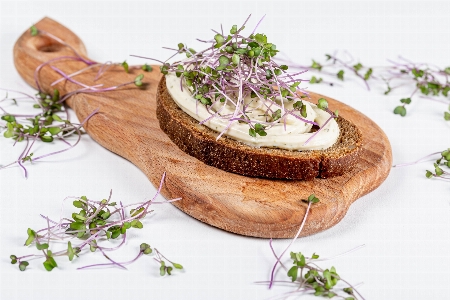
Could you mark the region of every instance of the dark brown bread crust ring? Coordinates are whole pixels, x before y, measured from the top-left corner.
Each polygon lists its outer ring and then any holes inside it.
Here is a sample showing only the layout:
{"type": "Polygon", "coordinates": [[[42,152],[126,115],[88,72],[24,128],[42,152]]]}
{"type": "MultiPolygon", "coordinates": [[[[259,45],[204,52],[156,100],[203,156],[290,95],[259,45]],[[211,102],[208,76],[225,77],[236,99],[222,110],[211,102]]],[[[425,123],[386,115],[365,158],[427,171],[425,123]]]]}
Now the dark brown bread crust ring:
{"type": "Polygon", "coordinates": [[[352,123],[340,117],[336,120],[340,129],[340,135],[337,142],[331,147],[325,150],[293,151],[268,148],[255,148],[223,136],[216,142],[218,133],[198,123],[198,121],[183,112],[173,100],[167,89],[164,75],[159,84],[157,92],[157,117],[159,121],[160,127],[181,150],[207,164],[226,171],[248,176],[284,179],[311,180],[316,177],[327,178],[341,175],[351,170],[356,165],[362,145],[362,135],[359,129],[352,123]]]}

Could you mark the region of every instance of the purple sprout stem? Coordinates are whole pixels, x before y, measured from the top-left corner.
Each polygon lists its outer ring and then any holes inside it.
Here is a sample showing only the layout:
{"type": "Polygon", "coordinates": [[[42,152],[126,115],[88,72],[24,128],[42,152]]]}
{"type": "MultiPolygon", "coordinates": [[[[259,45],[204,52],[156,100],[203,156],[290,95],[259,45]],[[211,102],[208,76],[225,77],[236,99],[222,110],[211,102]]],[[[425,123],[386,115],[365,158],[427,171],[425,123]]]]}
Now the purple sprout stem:
{"type": "Polygon", "coordinates": [[[149,60],[156,61],[164,65],[164,62],[160,60],[155,59],[143,56],[135,55],[129,55],[133,57],[148,59],[149,60]]]}
{"type": "MultiPolygon", "coordinates": [[[[95,88],[103,86],[103,84],[98,84],[100,85],[95,85],[88,88],[82,88],[68,93],[63,96],[58,102],[58,103],[62,103],[66,100],[73,95],[80,93],[87,92],[85,91],[92,89],[90,88],[95,88]]],[[[68,112],[66,109],[66,113],[68,116],[68,112]]]]}
{"type": "Polygon", "coordinates": [[[96,63],[88,60],[87,60],[80,55],[72,46],[56,36],[48,32],[43,30],[39,30],[39,31],[41,34],[46,35],[51,38],[65,46],[66,46],[71,49],[78,58],[85,63],[89,65],[94,64],[96,63]]]}
{"type": "Polygon", "coordinates": [[[125,262],[116,263],[108,263],[96,264],[85,266],[76,269],[78,269],[78,270],[95,267],[104,266],[110,266],[114,265],[119,264],[121,267],[126,269],[126,268],[122,266],[127,265],[133,263],[143,255],[142,251],[140,251],[137,256],[133,259],[129,261],[125,262]]]}
{"type": "Polygon", "coordinates": [[[78,134],[78,138],[75,144],[70,146],[67,148],[57,151],[53,152],[37,157],[32,160],[35,161],[36,161],[43,158],[54,155],[65,152],[71,149],[77,145],[81,139],[81,131],[80,133],[79,129],[75,128],[78,134]]]}
{"type": "Polygon", "coordinates": [[[27,141],[25,149],[23,151],[20,155],[17,161],[17,162],[22,169],[24,170],[24,175],[26,179],[28,174],[27,171],[27,170],[23,165],[21,161],[24,156],[24,155],[27,151],[29,143],[28,137],[26,140],[26,143],[27,141]]]}
{"type": "Polygon", "coordinates": [[[81,86],[87,89],[94,90],[96,91],[97,89],[90,86],[84,84],[76,80],[75,80],[56,67],[52,66],[50,66],[52,69],[58,73],[63,76],[63,78],[73,83],[81,86]]]}
{"type": "Polygon", "coordinates": [[[304,216],[300,227],[297,233],[290,243],[285,249],[279,257],[274,256],[278,259],[277,260],[272,269],[270,280],[269,289],[272,287],[273,283],[274,275],[276,267],[279,262],[281,263],[281,259],[289,248],[293,244],[300,234],[306,222],[307,217],[311,206],[311,202],[309,202],[304,216]]]}
{"type": "Polygon", "coordinates": [[[94,81],[94,82],[98,80],[102,74],[108,70],[113,64],[112,61],[108,61],[101,65],[101,66],[96,76],[93,81],[94,81]]]}
{"type": "Polygon", "coordinates": [[[306,145],[323,129],[329,122],[332,119],[337,117],[333,115],[331,115],[323,125],[309,138],[308,139],[303,145],[305,146],[306,145]]]}
{"type": "Polygon", "coordinates": [[[0,90],[8,92],[11,92],[21,94],[29,98],[34,100],[36,98],[30,95],[19,91],[8,89],[0,88],[0,90]]]}
{"type": "Polygon", "coordinates": [[[259,21],[253,30],[251,34],[255,34],[254,33],[259,26],[261,22],[262,22],[266,15],[263,15],[263,16],[259,21]]]}
{"type": "MultiPolygon", "coordinates": [[[[101,67],[99,71],[103,69],[102,68],[104,64],[100,64],[96,63],[98,64],[90,65],[87,67],[75,72],[68,75],[66,76],[70,78],[80,74],[85,71],[97,66],[101,65],[101,67]]],[[[66,77],[62,77],[51,83],[50,87],[51,86],[53,86],[57,84],[65,79],[67,79],[66,77]]],[[[95,79],[94,80],[95,82],[95,79]]]]}
{"type": "MultiPolygon", "coordinates": [[[[346,68],[352,71],[354,71],[354,68],[348,65],[345,62],[338,58],[334,55],[330,58],[340,63],[346,68]]],[[[368,91],[370,91],[370,87],[367,81],[368,80],[365,80],[363,76],[357,72],[354,72],[357,77],[361,78],[364,82],[368,91]]]]}
{"type": "Polygon", "coordinates": [[[117,266],[126,270],[128,269],[121,264],[117,262],[112,259],[107,255],[106,254],[103,250],[102,247],[97,246],[97,248],[101,251],[105,258],[109,260],[113,265],[117,265],[117,266]]]}
{"type": "Polygon", "coordinates": [[[413,162],[397,164],[392,166],[393,168],[397,167],[401,167],[413,165],[424,161],[433,156],[439,154],[441,154],[441,152],[436,152],[431,154],[430,154],[423,157],[413,162]]]}
{"type": "Polygon", "coordinates": [[[38,91],[42,91],[40,86],[38,78],[38,74],[43,67],[53,62],[65,59],[69,59],[77,61],[79,61],[83,60],[77,57],[69,56],[62,56],[60,57],[54,58],[44,63],[43,63],[36,68],[34,72],[34,78],[38,91]]]}
{"type": "Polygon", "coordinates": [[[424,96],[420,96],[420,98],[433,101],[441,103],[448,105],[450,102],[448,101],[441,100],[439,99],[435,99],[430,97],[424,96]]]}
{"type": "Polygon", "coordinates": [[[159,251],[155,248],[154,249],[156,253],[160,259],[161,261],[161,257],[165,259],[172,264],[174,263],[174,262],[170,260],[166,257],[159,251]]]}

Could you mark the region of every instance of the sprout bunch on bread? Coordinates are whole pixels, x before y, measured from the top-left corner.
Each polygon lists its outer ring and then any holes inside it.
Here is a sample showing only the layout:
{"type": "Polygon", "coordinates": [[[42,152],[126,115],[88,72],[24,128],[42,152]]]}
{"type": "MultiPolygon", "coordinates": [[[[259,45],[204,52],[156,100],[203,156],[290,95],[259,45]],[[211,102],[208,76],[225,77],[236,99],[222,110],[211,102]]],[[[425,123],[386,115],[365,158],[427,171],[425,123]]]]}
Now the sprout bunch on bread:
{"type": "MultiPolygon", "coordinates": [[[[298,85],[303,81],[310,81],[296,78],[305,71],[287,74],[288,66],[278,64],[272,59],[279,51],[274,43],[269,43],[266,35],[255,32],[262,19],[250,35],[244,37],[242,33],[248,18],[240,28],[233,24],[228,34],[215,31],[214,40],[198,40],[211,46],[199,52],[180,42],[175,54],[186,54],[186,59],[172,63],[162,62],[161,72],[166,75],[170,73],[174,74],[181,79],[180,84],[181,89],[185,86],[190,90],[198,105],[205,105],[211,115],[199,124],[203,124],[212,118],[221,118],[228,121],[228,126],[219,134],[218,139],[223,135],[234,122],[247,123],[249,127],[249,135],[254,137],[267,135],[267,130],[278,124],[286,124],[287,117],[291,116],[304,122],[320,127],[315,121],[306,119],[307,115],[306,106],[302,100],[308,97],[308,93],[298,85]],[[252,109],[244,99],[249,97],[254,101],[260,100],[264,108],[264,119],[255,120],[248,116],[252,109]],[[216,105],[220,106],[220,103],[232,105],[235,112],[222,114],[220,109],[214,111],[211,107],[216,105]],[[288,109],[282,100],[294,101],[292,109],[288,109]]],[[[330,113],[330,120],[338,116],[337,111],[334,113],[328,109],[328,103],[322,98],[318,107],[330,113]]],[[[322,128],[329,122],[327,121],[322,128]]]]}

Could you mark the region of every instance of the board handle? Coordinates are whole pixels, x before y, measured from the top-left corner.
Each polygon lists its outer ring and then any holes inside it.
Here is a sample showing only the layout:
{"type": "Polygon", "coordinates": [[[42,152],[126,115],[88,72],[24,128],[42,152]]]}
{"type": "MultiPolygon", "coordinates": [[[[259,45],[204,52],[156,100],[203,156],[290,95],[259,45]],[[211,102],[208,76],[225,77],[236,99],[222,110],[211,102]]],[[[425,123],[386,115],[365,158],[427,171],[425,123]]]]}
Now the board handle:
{"type": "MultiPolygon", "coordinates": [[[[40,90],[45,92],[49,92],[54,89],[50,87],[51,83],[61,77],[49,67],[44,67],[38,72],[35,70],[44,63],[63,57],[79,57],[86,61],[91,61],[87,56],[86,48],[80,38],[67,28],[52,19],[45,17],[34,25],[42,33],[32,36],[30,29],[24,32],[16,42],[13,50],[15,67],[20,75],[28,84],[37,89],[36,79],[38,79],[40,90]],[[59,43],[58,39],[62,40],[59,43]]],[[[70,61],[72,68],[83,68],[87,65],[81,61],[70,61]]],[[[69,92],[62,86],[58,87],[62,89],[60,92],[69,92]]]]}

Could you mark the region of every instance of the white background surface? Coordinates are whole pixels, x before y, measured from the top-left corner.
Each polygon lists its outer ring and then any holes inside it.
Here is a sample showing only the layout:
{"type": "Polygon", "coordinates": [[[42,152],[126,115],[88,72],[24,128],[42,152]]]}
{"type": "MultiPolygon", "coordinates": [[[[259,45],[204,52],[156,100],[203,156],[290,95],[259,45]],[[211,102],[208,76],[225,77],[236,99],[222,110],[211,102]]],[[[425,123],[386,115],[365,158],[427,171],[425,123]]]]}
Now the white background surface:
{"type": "MultiPolygon", "coordinates": [[[[144,257],[126,271],[114,269],[76,271],[77,267],[104,260],[99,253],[89,254],[71,262],[63,258],[58,259],[59,267],[51,272],[45,271],[40,260],[31,261],[26,273],[9,263],[9,254],[24,255],[36,251],[23,246],[27,228],[41,228],[46,226],[39,213],[58,218],[61,201],[67,196],[87,195],[92,199],[104,199],[113,188],[113,200],[128,203],[149,199],[156,191],[140,170],[124,159],[102,148],[88,137],[84,137],[78,147],[62,155],[50,157],[29,167],[29,178],[25,179],[18,166],[0,171],[0,299],[140,299],[265,299],[293,289],[277,288],[270,290],[253,282],[267,279],[274,261],[267,240],[238,236],[211,227],[191,218],[171,205],[157,206],[141,231],[134,230],[125,247],[110,256],[124,262],[133,257],[140,242],[147,242],[186,267],[184,272],[161,278],[158,274],[158,264],[148,257],[144,257]]],[[[161,46],[173,47],[180,41],[196,47],[195,38],[211,38],[210,28],[219,29],[221,22],[227,31],[234,23],[240,25],[251,12],[249,28],[253,28],[263,14],[268,14],[259,29],[294,61],[309,64],[312,58],[322,60],[325,53],[346,49],[365,65],[380,65],[401,55],[414,61],[433,63],[442,67],[449,67],[450,39],[450,1],[437,2],[293,1],[184,2],[180,1],[0,1],[0,87],[33,92],[20,78],[13,65],[12,48],[17,38],[31,25],[47,15],[71,29],[84,41],[91,59],[99,61],[126,61],[140,65],[141,60],[130,58],[129,53],[164,59],[171,54],[161,46]]],[[[426,180],[423,173],[432,165],[428,163],[392,170],[388,178],[378,189],[354,203],[345,218],[337,225],[328,231],[298,240],[291,249],[309,254],[316,252],[324,257],[338,254],[361,244],[367,247],[349,255],[320,265],[324,267],[335,266],[342,277],[353,283],[365,282],[359,289],[366,299],[446,299],[450,277],[450,183],[436,180],[426,180]]],[[[411,161],[430,153],[450,147],[450,128],[441,117],[446,105],[415,99],[406,118],[401,118],[391,113],[399,99],[409,95],[400,93],[384,96],[381,88],[367,92],[361,82],[351,80],[338,87],[315,85],[311,89],[342,101],[361,111],[378,123],[390,139],[395,163],[411,161]]],[[[22,150],[22,143],[14,147],[12,141],[0,137],[0,164],[4,165],[16,159],[22,150]]],[[[34,149],[35,155],[54,149],[51,145],[40,145],[34,149]]],[[[278,240],[273,243],[278,253],[288,244],[289,240],[278,240]]],[[[286,278],[283,271],[278,278],[286,278]]]]}

